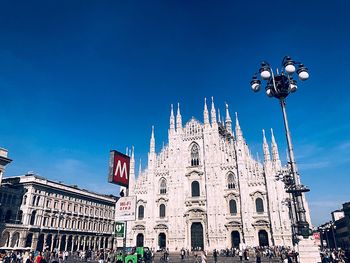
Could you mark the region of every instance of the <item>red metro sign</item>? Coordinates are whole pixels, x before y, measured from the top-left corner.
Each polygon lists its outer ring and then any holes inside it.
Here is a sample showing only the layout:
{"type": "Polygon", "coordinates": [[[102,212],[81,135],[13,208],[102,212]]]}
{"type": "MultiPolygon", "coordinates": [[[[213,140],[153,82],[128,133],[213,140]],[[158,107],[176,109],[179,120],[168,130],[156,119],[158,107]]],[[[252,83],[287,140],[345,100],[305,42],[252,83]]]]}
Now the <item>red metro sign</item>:
{"type": "Polygon", "coordinates": [[[126,187],[128,187],[129,183],[130,158],[130,157],[117,151],[113,150],[110,151],[109,169],[109,173],[108,182],[112,183],[126,187]]]}

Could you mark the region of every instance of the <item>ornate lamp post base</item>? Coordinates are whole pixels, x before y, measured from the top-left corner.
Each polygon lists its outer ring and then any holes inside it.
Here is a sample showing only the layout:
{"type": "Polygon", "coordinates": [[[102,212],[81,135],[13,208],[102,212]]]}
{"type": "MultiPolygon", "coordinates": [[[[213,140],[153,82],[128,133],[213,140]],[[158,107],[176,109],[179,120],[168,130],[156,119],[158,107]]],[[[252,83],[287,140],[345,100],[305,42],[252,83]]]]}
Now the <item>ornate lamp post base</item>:
{"type": "Polygon", "coordinates": [[[312,236],[308,238],[303,238],[301,235],[299,242],[297,246],[297,250],[299,254],[299,262],[302,263],[316,263],[321,262],[320,252],[318,247],[316,245],[314,240],[312,236]]]}

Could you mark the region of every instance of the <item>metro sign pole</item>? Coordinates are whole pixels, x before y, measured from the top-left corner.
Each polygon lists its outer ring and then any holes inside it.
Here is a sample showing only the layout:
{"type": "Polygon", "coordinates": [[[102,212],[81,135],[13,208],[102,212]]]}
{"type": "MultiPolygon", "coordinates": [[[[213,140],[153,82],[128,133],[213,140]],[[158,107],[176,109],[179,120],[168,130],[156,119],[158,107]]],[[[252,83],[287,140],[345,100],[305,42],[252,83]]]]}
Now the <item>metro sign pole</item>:
{"type": "MultiPolygon", "coordinates": [[[[125,196],[127,197],[129,193],[129,185],[130,163],[130,157],[117,151],[113,150],[110,151],[109,169],[109,173],[108,182],[122,186],[126,188],[126,191],[125,196]]],[[[123,262],[125,261],[126,249],[127,226],[127,221],[125,221],[125,233],[123,239],[123,262]]]]}

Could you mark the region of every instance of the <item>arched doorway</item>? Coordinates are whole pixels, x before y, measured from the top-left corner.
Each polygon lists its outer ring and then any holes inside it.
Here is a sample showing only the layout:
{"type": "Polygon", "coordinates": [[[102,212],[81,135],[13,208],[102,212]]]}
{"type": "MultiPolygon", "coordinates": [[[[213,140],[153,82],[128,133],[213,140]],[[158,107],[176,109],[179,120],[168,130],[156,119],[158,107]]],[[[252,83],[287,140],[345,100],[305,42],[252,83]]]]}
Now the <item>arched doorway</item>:
{"type": "Polygon", "coordinates": [[[46,248],[50,249],[51,248],[52,240],[52,234],[48,234],[46,239],[45,246],[46,248]]]}
{"type": "Polygon", "coordinates": [[[158,237],[158,245],[160,249],[166,248],[166,237],[165,233],[160,233],[158,237]]]}
{"type": "Polygon", "coordinates": [[[106,236],[104,244],[104,248],[107,248],[105,249],[110,248],[108,242],[109,241],[107,237],[106,236]]]}
{"type": "Polygon", "coordinates": [[[61,242],[60,246],[59,251],[64,251],[66,246],[67,238],[66,234],[65,236],[64,234],[61,238],[61,242]]]}
{"type": "Polygon", "coordinates": [[[20,236],[18,232],[15,232],[12,237],[11,244],[10,246],[13,247],[18,247],[19,245],[19,236],[20,236]]]}
{"type": "Polygon", "coordinates": [[[32,243],[32,241],[33,233],[28,233],[27,237],[26,238],[25,247],[31,247],[32,243]]]}
{"type": "Polygon", "coordinates": [[[73,237],[70,235],[69,237],[68,235],[67,244],[67,250],[70,251],[72,250],[73,241],[73,237]]]}
{"type": "Polygon", "coordinates": [[[258,233],[259,242],[259,246],[269,246],[268,233],[264,230],[260,230],[258,233]]]}
{"type": "Polygon", "coordinates": [[[8,247],[10,242],[9,237],[10,239],[9,231],[8,233],[7,231],[3,233],[1,237],[0,244],[1,247],[8,247]]]}
{"type": "Polygon", "coordinates": [[[192,249],[204,249],[203,232],[203,227],[201,223],[193,223],[191,226],[191,245],[192,249]]]}
{"type": "Polygon", "coordinates": [[[53,248],[54,249],[58,248],[58,237],[59,236],[55,235],[53,241],[52,249],[53,248]]]}
{"type": "Polygon", "coordinates": [[[240,233],[237,231],[232,231],[231,234],[231,247],[239,247],[240,241],[240,233]]]}
{"type": "Polygon", "coordinates": [[[143,247],[144,245],[144,235],[141,233],[139,233],[136,238],[136,246],[139,247],[143,247]]]}
{"type": "Polygon", "coordinates": [[[38,238],[37,245],[37,246],[36,250],[41,252],[43,251],[44,243],[44,234],[40,234],[38,238]]]}

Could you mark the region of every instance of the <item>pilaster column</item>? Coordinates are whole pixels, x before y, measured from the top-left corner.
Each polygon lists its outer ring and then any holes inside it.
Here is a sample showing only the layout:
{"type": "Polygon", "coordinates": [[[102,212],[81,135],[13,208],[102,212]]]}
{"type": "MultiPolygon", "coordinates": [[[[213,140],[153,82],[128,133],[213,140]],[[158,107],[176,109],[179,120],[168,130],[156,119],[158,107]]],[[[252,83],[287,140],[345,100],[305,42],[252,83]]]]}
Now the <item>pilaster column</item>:
{"type": "Polygon", "coordinates": [[[113,245],[112,242],[112,238],[108,238],[108,249],[112,249],[113,245]]]}
{"type": "Polygon", "coordinates": [[[65,242],[65,249],[63,250],[67,251],[68,247],[68,241],[69,239],[66,235],[65,242]]]}
{"type": "Polygon", "coordinates": [[[76,240],[76,237],[72,237],[72,243],[71,248],[71,252],[73,252],[76,240]]]}
{"type": "Polygon", "coordinates": [[[61,249],[61,238],[62,240],[61,236],[59,236],[57,237],[58,247],[58,251],[62,250],[61,249]]]}
{"type": "Polygon", "coordinates": [[[51,253],[53,250],[54,240],[54,236],[52,233],[51,238],[51,242],[50,249],[51,253]]]}
{"type": "Polygon", "coordinates": [[[36,247],[38,243],[38,233],[34,233],[32,237],[31,249],[35,251],[36,249],[36,247]]]}
{"type": "Polygon", "coordinates": [[[8,243],[7,245],[9,248],[12,244],[13,232],[10,232],[9,235],[8,243]]]}
{"type": "Polygon", "coordinates": [[[25,247],[26,236],[27,232],[21,232],[20,234],[19,241],[20,239],[19,244],[20,247],[25,247]]]}
{"type": "Polygon", "coordinates": [[[86,250],[86,236],[84,236],[83,239],[83,250],[86,250]]]}

